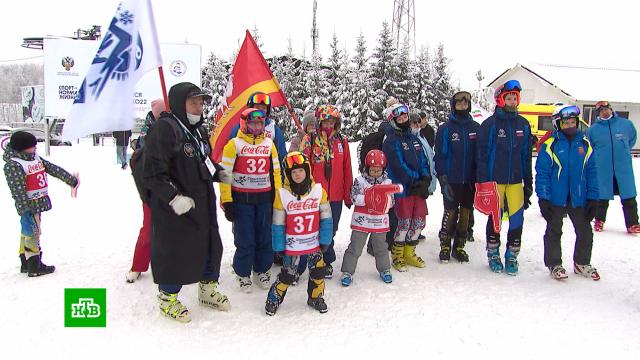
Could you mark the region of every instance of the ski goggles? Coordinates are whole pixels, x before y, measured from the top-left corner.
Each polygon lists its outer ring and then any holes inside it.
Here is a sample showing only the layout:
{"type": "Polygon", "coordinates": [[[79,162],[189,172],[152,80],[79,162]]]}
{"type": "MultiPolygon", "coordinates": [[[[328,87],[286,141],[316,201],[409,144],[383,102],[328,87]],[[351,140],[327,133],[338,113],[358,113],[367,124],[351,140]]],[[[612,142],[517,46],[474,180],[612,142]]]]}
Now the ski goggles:
{"type": "Polygon", "coordinates": [[[518,91],[519,93],[522,89],[522,87],[518,80],[508,80],[504,85],[502,91],[503,92],[518,91]]]}
{"type": "Polygon", "coordinates": [[[595,104],[595,111],[598,112],[599,112],[601,108],[607,108],[611,109],[612,108],[610,103],[607,101],[600,101],[595,104]]]}
{"type": "Polygon", "coordinates": [[[327,120],[339,120],[341,115],[340,114],[339,110],[335,107],[331,105],[324,105],[319,107],[318,107],[316,111],[316,118],[320,120],[320,121],[327,120]]]}
{"type": "Polygon", "coordinates": [[[408,106],[404,105],[400,105],[392,110],[391,113],[392,117],[395,118],[396,118],[404,114],[408,114],[409,112],[408,106]]]}
{"type": "Polygon", "coordinates": [[[572,106],[568,106],[561,109],[558,113],[553,116],[553,120],[563,120],[573,118],[578,118],[581,112],[580,111],[579,107],[578,107],[574,105],[572,106]]]}
{"type": "Polygon", "coordinates": [[[469,92],[463,91],[455,94],[453,98],[455,103],[466,101],[467,103],[471,103],[471,95],[469,92]]]}
{"type": "Polygon", "coordinates": [[[270,96],[266,94],[262,93],[257,93],[259,94],[255,94],[249,99],[248,103],[253,104],[261,104],[270,105],[271,103],[270,96]]]}
{"type": "Polygon", "coordinates": [[[291,152],[284,158],[286,167],[290,169],[294,167],[296,165],[303,165],[307,162],[306,158],[302,153],[298,152],[291,152]]]}
{"type": "Polygon", "coordinates": [[[264,121],[266,117],[266,113],[262,110],[256,109],[250,111],[246,111],[242,114],[245,120],[248,121],[264,121]]]}

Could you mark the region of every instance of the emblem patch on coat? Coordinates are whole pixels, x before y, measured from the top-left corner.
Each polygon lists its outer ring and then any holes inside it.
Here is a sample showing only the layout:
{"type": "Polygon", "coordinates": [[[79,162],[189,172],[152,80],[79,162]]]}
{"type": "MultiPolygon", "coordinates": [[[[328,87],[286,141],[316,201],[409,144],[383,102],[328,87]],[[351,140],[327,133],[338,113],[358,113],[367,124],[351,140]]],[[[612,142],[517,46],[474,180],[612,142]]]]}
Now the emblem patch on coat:
{"type": "Polygon", "coordinates": [[[195,150],[194,146],[190,143],[185,143],[183,148],[184,150],[185,155],[190,158],[195,156],[195,150]]]}
{"type": "Polygon", "coordinates": [[[453,133],[451,137],[451,141],[458,141],[460,140],[459,135],[458,133],[453,133]]]}
{"type": "Polygon", "coordinates": [[[506,133],[504,129],[499,129],[498,133],[498,137],[502,138],[506,138],[506,133]]]}
{"type": "Polygon", "coordinates": [[[516,130],[516,136],[519,137],[523,137],[524,135],[524,131],[522,130],[516,130]]]}
{"type": "Polygon", "coordinates": [[[474,133],[470,133],[468,134],[469,138],[469,139],[474,140],[475,140],[477,136],[475,132],[474,133]]]}
{"type": "Polygon", "coordinates": [[[583,147],[581,146],[579,147],[578,148],[578,152],[580,155],[584,155],[585,152],[583,147]]]}

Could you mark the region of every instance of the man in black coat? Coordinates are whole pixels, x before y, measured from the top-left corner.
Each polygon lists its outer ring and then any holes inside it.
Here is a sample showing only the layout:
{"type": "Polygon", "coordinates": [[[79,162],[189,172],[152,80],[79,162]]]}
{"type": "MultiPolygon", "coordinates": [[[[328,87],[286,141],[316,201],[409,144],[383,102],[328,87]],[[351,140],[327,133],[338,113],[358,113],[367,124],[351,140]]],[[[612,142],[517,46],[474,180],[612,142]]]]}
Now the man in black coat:
{"type": "Polygon", "coordinates": [[[125,131],[114,131],[112,134],[116,142],[116,150],[117,160],[123,170],[127,168],[127,148],[132,132],[130,129],[125,131]]]}
{"type": "Polygon", "coordinates": [[[149,192],[149,204],[151,211],[151,263],[154,280],[159,286],[158,302],[162,313],[181,322],[190,322],[189,313],[185,306],[177,299],[177,295],[183,285],[199,282],[199,303],[221,310],[227,310],[231,307],[228,298],[217,290],[221,258],[223,249],[218,227],[213,182],[231,182],[231,175],[209,160],[211,150],[208,142],[209,136],[202,126],[204,119],[202,115],[204,101],[210,100],[211,96],[205,94],[194,84],[185,82],[174,85],[168,93],[170,112],[164,112],[146,136],[144,156],[144,184],[149,192]]]}

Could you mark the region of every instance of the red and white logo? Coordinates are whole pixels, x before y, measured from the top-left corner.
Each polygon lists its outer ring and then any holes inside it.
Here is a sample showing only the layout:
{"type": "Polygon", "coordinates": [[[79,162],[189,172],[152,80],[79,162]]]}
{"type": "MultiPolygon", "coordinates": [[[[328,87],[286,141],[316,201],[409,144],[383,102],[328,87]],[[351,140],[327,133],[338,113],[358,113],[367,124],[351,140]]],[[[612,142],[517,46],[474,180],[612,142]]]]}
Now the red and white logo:
{"type": "Polygon", "coordinates": [[[293,201],[288,203],[287,208],[287,212],[308,210],[317,209],[319,206],[319,200],[310,198],[308,199],[307,199],[303,202],[295,202],[293,201]]]}

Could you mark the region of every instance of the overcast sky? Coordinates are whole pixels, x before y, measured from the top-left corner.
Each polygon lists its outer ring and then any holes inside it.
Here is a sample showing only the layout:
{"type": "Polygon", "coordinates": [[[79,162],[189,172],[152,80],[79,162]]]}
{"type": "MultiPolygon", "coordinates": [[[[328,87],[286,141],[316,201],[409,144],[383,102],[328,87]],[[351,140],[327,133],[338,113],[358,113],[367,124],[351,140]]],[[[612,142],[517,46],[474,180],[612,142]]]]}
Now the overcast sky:
{"type": "MultiPolygon", "coordinates": [[[[522,1],[505,1],[483,0],[471,1],[415,0],[417,46],[444,44],[446,53],[452,60],[450,67],[454,80],[464,88],[477,88],[475,73],[480,68],[485,75],[485,84],[503,71],[519,62],[524,64],[532,62],[569,65],[640,69],[638,12],[636,2],[613,0],[593,2],[556,0],[522,1]]],[[[187,42],[202,45],[204,62],[211,51],[226,59],[238,48],[244,36],[244,30],[257,26],[267,56],[285,54],[290,38],[296,54],[311,53],[312,0],[238,0],[230,1],[178,0],[152,0],[160,42],[187,42]]],[[[94,25],[102,25],[105,31],[119,0],[20,0],[3,2],[3,19],[0,23],[0,64],[6,64],[6,60],[39,56],[41,51],[20,48],[23,36],[72,35],[77,28],[87,29],[94,25]]],[[[383,21],[392,22],[394,0],[318,0],[317,18],[321,53],[325,59],[329,54],[329,41],[335,31],[341,43],[352,55],[357,35],[361,32],[366,36],[370,53],[375,45],[383,21]]]]}

